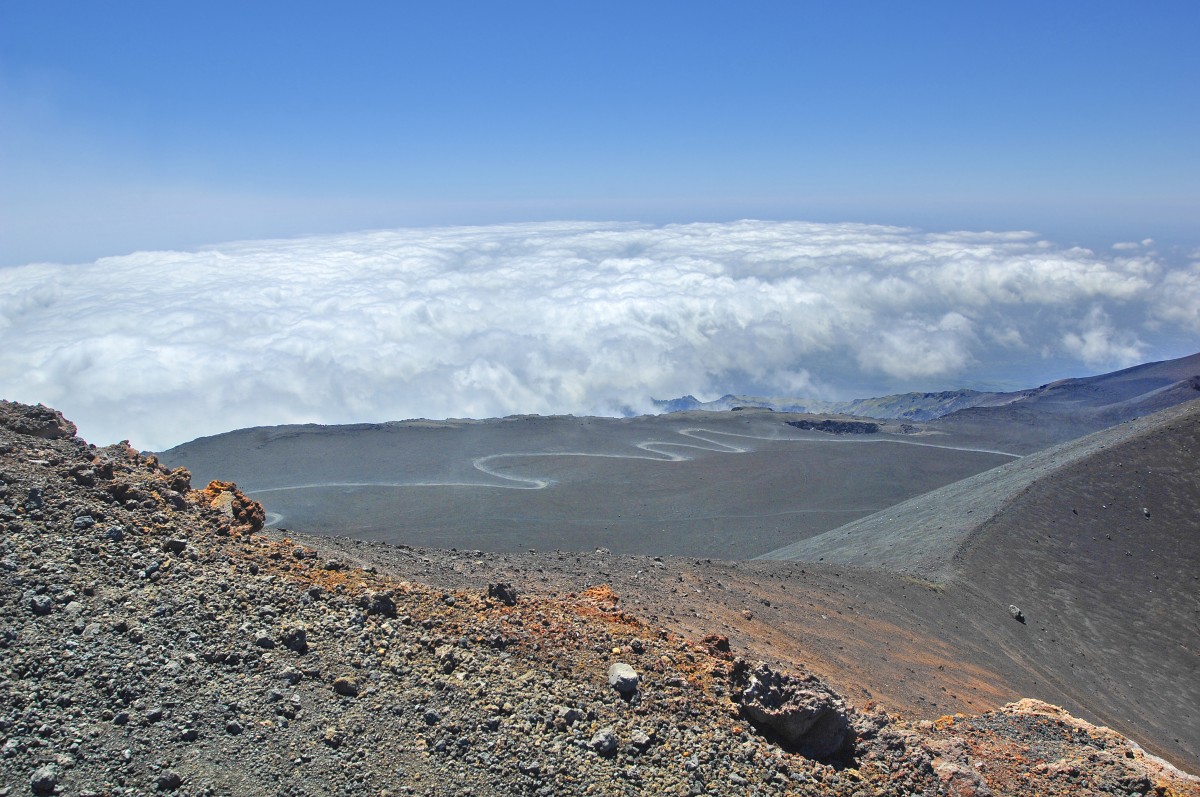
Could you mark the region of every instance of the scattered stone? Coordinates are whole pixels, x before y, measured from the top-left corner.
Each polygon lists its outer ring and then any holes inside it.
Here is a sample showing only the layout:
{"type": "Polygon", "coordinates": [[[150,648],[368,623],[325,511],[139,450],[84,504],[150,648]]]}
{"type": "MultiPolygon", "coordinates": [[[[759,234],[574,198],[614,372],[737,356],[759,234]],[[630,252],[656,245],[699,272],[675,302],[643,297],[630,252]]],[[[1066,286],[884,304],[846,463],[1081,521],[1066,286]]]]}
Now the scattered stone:
{"type": "Polygon", "coordinates": [[[39,509],[43,507],[43,491],[37,487],[33,487],[28,490],[26,498],[23,505],[27,511],[39,509]]]}
{"type": "Polygon", "coordinates": [[[177,789],[181,786],[183,781],[181,776],[173,770],[166,770],[159,775],[156,782],[156,786],[159,791],[173,791],[177,789]]]}
{"type": "Polygon", "coordinates": [[[125,534],[124,526],[114,525],[105,530],[105,538],[112,542],[120,542],[124,540],[125,534]]]}
{"type": "Polygon", "coordinates": [[[752,668],[747,662],[740,660],[735,663],[732,679],[737,689],[733,697],[741,704],[742,713],[750,723],[770,737],[776,738],[785,749],[821,761],[833,761],[846,752],[854,741],[850,710],[840,698],[814,678],[801,678],[776,672],[763,662],[752,668]]]}
{"type": "Polygon", "coordinates": [[[934,765],[943,789],[943,793],[951,797],[993,797],[994,794],[982,777],[977,771],[966,765],[954,762],[938,762],[934,765]]]}
{"type": "Polygon", "coordinates": [[[637,692],[640,680],[637,672],[629,664],[617,662],[611,665],[608,669],[607,676],[609,685],[623,695],[631,695],[637,692]]]}
{"type": "Polygon", "coordinates": [[[702,642],[713,652],[717,654],[726,654],[730,653],[730,642],[727,636],[715,634],[709,634],[703,638],[702,642]]]}
{"type": "Polygon", "coordinates": [[[359,695],[360,687],[358,680],[352,676],[342,676],[335,679],[333,683],[333,690],[339,695],[351,697],[356,697],[359,695]]]}
{"type": "Polygon", "coordinates": [[[610,727],[597,731],[591,738],[588,745],[598,754],[602,756],[609,756],[615,754],[618,746],[618,741],[613,729],[610,727]]]}
{"type": "Polygon", "coordinates": [[[576,709],[565,706],[557,706],[554,712],[556,723],[560,724],[564,727],[571,727],[581,719],[581,715],[576,709]]]}
{"type": "Polygon", "coordinates": [[[84,515],[74,519],[73,524],[73,528],[78,531],[85,530],[95,525],[95,519],[88,515],[84,515]]]}
{"type": "Polygon", "coordinates": [[[35,769],[30,778],[30,788],[34,795],[49,795],[54,793],[58,785],[59,774],[57,766],[53,765],[45,765],[35,769]]]}
{"type": "Polygon", "coordinates": [[[181,554],[187,549],[187,541],[183,539],[172,538],[167,540],[163,543],[163,549],[170,553],[181,554]]]}
{"type": "Polygon", "coordinates": [[[284,647],[299,654],[303,654],[307,652],[308,648],[306,631],[303,627],[293,626],[285,629],[281,636],[281,641],[284,647]]]}
{"type": "Polygon", "coordinates": [[[375,592],[366,594],[360,601],[360,606],[365,609],[368,615],[382,615],[386,617],[395,617],[397,613],[397,607],[392,595],[382,592],[375,592]]]}
{"type": "Polygon", "coordinates": [[[30,598],[29,607],[34,615],[43,616],[51,613],[53,606],[53,599],[48,595],[35,595],[30,598]]]}
{"type": "Polygon", "coordinates": [[[1026,619],[1021,609],[1015,605],[1009,605],[1008,612],[1013,619],[1023,624],[1026,624],[1026,619]]]}
{"type": "Polygon", "coordinates": [[[517,591],[510,585],[503,582],[497,583],[489,583],[487,590],[487,597],[498,601],[507,606],[512,606],[516,604],[518,597],[517,591]]]}

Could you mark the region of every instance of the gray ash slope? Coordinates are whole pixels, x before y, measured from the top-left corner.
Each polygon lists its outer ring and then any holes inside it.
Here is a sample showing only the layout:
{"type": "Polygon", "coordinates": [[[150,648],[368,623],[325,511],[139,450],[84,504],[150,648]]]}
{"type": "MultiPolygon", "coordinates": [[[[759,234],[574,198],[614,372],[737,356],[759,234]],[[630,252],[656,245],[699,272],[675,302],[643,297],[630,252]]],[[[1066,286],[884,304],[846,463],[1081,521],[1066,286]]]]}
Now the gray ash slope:
{"type": "MultiPolygon", "coordinates": [[[[847,564],[892,573],[910,573],[995,606],[1019,604],[1027,621],[1019,637],[992,636],[1006,655],[1028,661],[1055,690],[1130,733],[1134,727],[1179,755],[1193,756],[1200,747],[1200,583],[1200,400],[1196,400],[1047,450],[898,505],[870,517],[768,554],[767,558],[847,564]]],[[[978,612],[964,613],[961,621],[977,635],[994,634],[978,612]]]]}
{"type": "Polygon", "coordinates": [[[1200,396],[1199,354],[1086,378],[1062,380],[1030,390],[989,396],[984,405],[958,411],[924,424],[876,419],[879,430],[871,435],[824,433],[864,423],[847,418],[786,413],[748,407],[738,412],[693,411],[625,419],[521,416],[487,420],[408,421],[380,424],[260,427],[199,439],[161,453],[162,461],[191,469],[200,479],[230,478],[271,507],[275,523],[313,533],[344,534],[394,543],[502,551],[609,548],[615,552],[742,559],[754,557],[823,533],[1048,446],[1200,396]]]}
{"type": "MultiPolygon", "coordinates": [[[[263,510],[227,482],[189,491],[189,476],[119,445],[99,450],[75,438],[70,424],[49,410],[0,402],[0,513],[6,526],[0,553],[0,789],[4,794],[381,795],[731,793],[829,795],[1086,794],[1199,795],[1200,783],[1110,731],[1077,720],[1050,706],[1027,701],[995,713],[908,724],[869,706],[857,709],[818,680],[736,660],[719,635],[693,641],[641,621],[604,585],[556,596],[477,584],[459,592],[403,579],[413,553],[375,545],[376,564],[356,555],[364,543],[262,535],[263,510]],[[620,662],[638,672],[636,689],[623,695],[606,675],[620,662]]],[[[425,569],[449,579],[464,577],[461,556],[427,550],[420,557],[425,569]]]]}
{"type": "MultiPolygon", "coordinates": [[[[1070,480],[1073,490],[1081,487],[1070,475],[1112,456],[1108,449],[1147,445],[1144,439],[1155,436],[1164,425],[1173,432],[1176,421],[1189,432],[1200,404],[1200,398],[1166,411],[1130,421],[1037,452],[906,501],[859,520],[758,556],[762,559],[826,561],[917,575],[937,580],[954,577],[957,553],[966,540],[1018,502],[1027,502],[1030,488],[1055,483],[1056,478],[1070,480]]],[[[1160,470],[1157,480],[1173,479],[1175,491],[1185,493],[1171,500],[1178,507],[1195,498],[1200,506],[1200,494],[1188,494],[1189,480],[1160,470]]],[[[1186,510],[1155,526],[1188,539],[1186,510]]],[[[1159,451],[1156,456],[1178,458],[1186,476],[1195,472],[1187,470],[1187,432],[1181,432],[1181,450],[1159,451]]],[[[1131,458],[1149,471],[1152,463],[1140,456],[1131,458]]],[[[1072,494],[1063,488],[1062,502],[1070,502],[1072,494]]],[[[1130,478],[1137,480],[1136,468],[1130,470],[1130,478]]],[[[1116,490],[1115,484],[1102,489],[1116,490]]]]}
{"type": "Polygon", "coordinates": [[[1012,456],[956,445],[952,435],[927,435],[896,422],[883,422],[873,435],[843,435],[788,426],[810,416],[750,410],[730,413],[686,413],[632,418],[514,417],[481,421],[409,421],[374,425],[265,427],[198,439],[160,454],[164,463],[187,467],[201,479],[231,478],[280,517],[277,522],[289,528],[406,544],[502,551],[609,548],[613,552],[740,559],[762,553],[1008,461],[1012,456]]]}

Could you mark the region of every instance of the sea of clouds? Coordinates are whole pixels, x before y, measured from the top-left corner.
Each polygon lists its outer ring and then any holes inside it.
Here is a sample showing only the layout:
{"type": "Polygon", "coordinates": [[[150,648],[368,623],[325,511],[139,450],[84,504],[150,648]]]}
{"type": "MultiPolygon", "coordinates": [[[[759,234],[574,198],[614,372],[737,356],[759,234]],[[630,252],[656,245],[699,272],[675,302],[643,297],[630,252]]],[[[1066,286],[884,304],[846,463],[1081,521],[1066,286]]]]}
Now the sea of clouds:
{"type": "Polygon", "coordinates": [[[1200,257],[1166,265],[1149,242],[1122,244],[1107,253],[1058,246],[1025,232],[931,232],[889,226],[748,221],[678,225],[555,223],[394,230],[226,244],[189,252],[140,252],[78,265],[34,264],[0,270],[0,397],[55,406],[79,424],[83,437],[101,444],[129,437],[138,448],[161,449],[199,436],[251,425],[563,413],[619,414],[651,410],[649,400],[691,394],[709,398],[728,392],[841,399],[923,387],[931,389],[1048,370],[1095,372],[1137,363],[1156,353],[1155,341],[1200,333],[1200,257]]]}

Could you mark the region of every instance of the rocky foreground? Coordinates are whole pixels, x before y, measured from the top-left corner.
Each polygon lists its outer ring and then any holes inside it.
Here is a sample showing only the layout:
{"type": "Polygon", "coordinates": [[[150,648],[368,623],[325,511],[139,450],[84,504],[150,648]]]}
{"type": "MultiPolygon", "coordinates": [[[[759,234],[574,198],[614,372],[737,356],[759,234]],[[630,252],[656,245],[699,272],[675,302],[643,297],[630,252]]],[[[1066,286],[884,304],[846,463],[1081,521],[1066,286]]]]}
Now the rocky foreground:
{"type": "Polygon", "coordinates": [[[639,620],[604,584],[580,584],[578,592],[540,596],[500,582],[452,592],[401,579],[377,561],[363,568],[315,538],[288,539],[262,534],[263,508],[224,482],[193,491],[187,471],[171,470],[123,445],[98,449],[76,438],[74,426],[50,409],[0,402],[0,756],[0,794],[377,795],[599,794],[988,795],[1200,795],[1200,782],[1106,728],[1092,726],[1051,705],[1027,700],[984,714],[908,723],[871,704],[855,707],[814,676],[742,660],[721,635],[691,640],[639,620]]]}

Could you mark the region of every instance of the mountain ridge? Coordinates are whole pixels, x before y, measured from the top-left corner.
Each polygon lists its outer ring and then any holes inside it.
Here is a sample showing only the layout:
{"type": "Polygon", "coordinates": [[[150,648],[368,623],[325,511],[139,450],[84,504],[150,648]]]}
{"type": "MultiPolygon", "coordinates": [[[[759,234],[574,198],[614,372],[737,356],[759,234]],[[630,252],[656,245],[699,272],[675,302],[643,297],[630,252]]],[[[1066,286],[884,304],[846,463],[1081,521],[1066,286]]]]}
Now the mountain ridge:
{"type": "MultiPolygon", "coordinates": [[[[668,400],[652,400],[653,406],[661,412],[701,411],[728,411],[740,407],[752,407],[782,412],[817,414],[839,414],[893,420],[930,421],[977,407],[992,408],[1029,402],[1046,405],[1069,391],[1107,392],[1106,404],[1133,402],[1144,396],[1148,399],[1154,392],[1200,378],[1200,352],[1178,358],[1135,365],[1115,371],[1090,376],[1059,379],[1039,386],[1013,391],[978,391],[966,388],[935,392],[909,392],[842,401],[832,401],[793,397],[768,397],[728,394],[712,401],[703,402],[690,395],[668,400]]],[[[1164,408],[1151,403],[1154,409],[1164,408]]]]}

